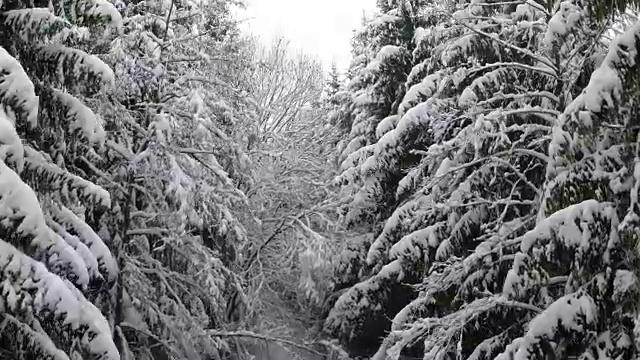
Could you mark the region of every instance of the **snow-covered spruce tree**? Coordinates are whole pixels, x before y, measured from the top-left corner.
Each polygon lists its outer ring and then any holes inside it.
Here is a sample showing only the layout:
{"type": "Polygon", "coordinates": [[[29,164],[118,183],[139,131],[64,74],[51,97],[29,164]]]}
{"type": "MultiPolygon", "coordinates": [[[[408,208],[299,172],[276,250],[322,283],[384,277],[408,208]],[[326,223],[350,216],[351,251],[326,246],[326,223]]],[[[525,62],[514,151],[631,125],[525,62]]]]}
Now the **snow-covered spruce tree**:
{"type": "Polygon", "coordinates": [[[601,38],[608,24],[600,25],[590,21],[587,5],[569,2],[559,3],[550,11],[534,2],[513,4],[472,2],[458,6],[451,4],[428,5],[420,11],[428,28],[417,30],[414,66],[407,82],[407,91],[394,121],[378,127],[380,139],[361,169],[366,181],[356,197],[368,201],[352,207],[354,215],[380,212],[382,192],[394,192],[393,214],[388,218],[368,252],[367,260],[373,274],[349,290],[340,298],[326,322],[326,329],[346,340],[356,340],[372,319],[395,316],[390,334],[377,354],[396,358],[404,351],[425,352],[429,357],[488,356],[523,329],[521,325],[533,317],[537,307],[503,300],[499,295],[522,235],[535,225],[541,199],[547,158],[546,151],[556,117],[583,88],[602,51],[601,38]],[[398,281],[412,282],[423,278],[418,297],[397,313],[398,281]],[[398,182],[389,181],[399,173],[405,176],[398,182]]]}
{"type": "Polygon", "coordinates": [[[336,68],[335,81],[335,86],[333,78],[333,70],[330,76],[330,81],[327,85],[326,93],[331,95],[325,98],[324,103],[328,113],[328,123],[338,128],[340,136],[336,143],[333,157],[336,163],[337,168],[343,160],[342,154],[350,141],[350,131],[353,120],[352,116],[353,100],[347,86],[350,81],[348,72],[344,74],[344,78],[340,80],[340,74],[336,68]]]}
{"type": "Polygon", "coordinates": [[[640,170],[638,127],[640,108],[638,101],[638,82],[640,71],[640,22],[637,22],[610,44],[607,54],[580,95],[569,103],[554,125],[550,144],[544,197],[539,220],[533,229],[520,238],[519,248],[504,284],[503,297],[513,301],[525,302],[540,309],[529,323],[521,337],[512,340],[499,358],[531,358],[576,356],[580,358],[636,358],[640,352],[640,326],[638,308],[638,264],[639,209],[637,204],[640,170]],[[549,289],[553,283],[564,285],[558,292],[549,289]]]}
{"type": "Polygon", "coordinates": [[[330,99],[338,93],[343,88],[342,83],[340,70],[337,67],[336,63],[333,62],[327,75],[325,87],[325,91],[327,99],[329,99],[329,103],[332,103],[330,99]]]}
{"type": "MultiPolygon", "coordinates": [[[[418,1],[380,1],[378,5],[379,14],[370,21],[357,33],[353,42],[355,57],[352,62],[350,71],[353,75],[348,85],[348,90],[351,94],[351,101],[346,104],[351,107],[345,117],[349,119],[350,127],[348,141],[342,153],[341,173],[336,179],[339,184],[357,186],[361,182],[360,165],[372,153],[373,145],[377,140],[376,126],[389,116],[396,113],[399,102],[404,93],[404,85],[411,66],[411,52],[413,48],[413,39],[418,1]]],[[[347,190],[345,195],[351,195],[347,190]]]]}
{"type": "Polygon", "coordinates": [[[39,3],[13,1],[0,4],[0,102],[2,106],[0,113],[0,270],[0,357],[15,359],[120,359],[106,316],[110,316],[113,286],[118,276],[116,264],[105,243],[86,222],[84,214],[109,206],[110,196],[104,189],[87,180],[84,167],[78,159],[82,153],[95,160],[104,144],[104,131],[99,117],[81,102],[82,96],[92,96],[113,85],[113,71],[96,57],[73,47],[89,39],[100,40],[104,24],[119,25],[120,16],[112,5],[103,1],[39,3]]]}
{"type": "Polygon", "coordinates": [[[351,125],[348,118],[348,114],[344,113],[348,110],[349,93],[346,90],[342,76],[335,63],[332,63],[330,70],[325,81],[322,103],[329,115],[328,122],[332,125],[336,125],[343,131],[348,131],[351,125]]]}
{"type": "MultiPolygon", "coordinates": [[[[363,181],[361,174],[361,165],[372,153],[377,137],[376,129],[379,124],[389,120],[389,116],[397,112],[397,108],[405,90],[404,84],[412,65],[411,52],[414,46],[413,38],[420,1],[378,1],[378,13],[371,20],[363,19],[363,28],[357,32],[352,42],[352,51],[353,59],[346,75],[348,82],[345,90],[337,94],[341,103],[339,108],[331,114],[333,121],[340,119],[338,123],[347,133],[337,145],[337,150],[340,154],[340,173],[336,178],[336,183],[342,186],[339,197],[342,201],[340,212],[344,216],[350,209],[347,205],[362,200],[353,198],[363,181]]],[[[371,235],[354,237],[359,240],[348,245],[342,257],[343,263],[336,267],[334,290],[341,291],[353,285],[361,270],[364,259],[360,250],[369,246],[371,235]]],[[[348,225],[360,225],[367,222],[367,214],[363,212],[359,216],[346,218],[348,225]]],[[[366,225],[357,232],[369,232],[366,225]]],[[[377,332],[381,327],[368,327],[377,332]]],[[[355,345],[356,348],[366,348],[366,346],[355,345]]]]}
{"type": "Polygon", "coordinates": [[[234,212],[237,205],[245,203],[244,195],[236,186],[249,181],[249,160],[243,152],[241,135],[251,114],[237,79],[243,59],[239,57],[237,31],[230,13],[231,2],[141,1],[122,4],[123,33],[112,42],[105,60],[113,66],[116,76],[116,90],[109,101],[98,101],[108,131],[106,161],[94,168],[93,175],[112,195],[112,208],[102,219],[101,235],[112,240],[121,269],[115,320],[120,350],[124,359],[180,358],[185,359],[214,359],[227,350],[224,343],[208,334],[206,330],[217,328],[234,320],[243,301],[242,289],[232,268],[237,260],[238,247],[242,246],[246,235],[234,212]]]}

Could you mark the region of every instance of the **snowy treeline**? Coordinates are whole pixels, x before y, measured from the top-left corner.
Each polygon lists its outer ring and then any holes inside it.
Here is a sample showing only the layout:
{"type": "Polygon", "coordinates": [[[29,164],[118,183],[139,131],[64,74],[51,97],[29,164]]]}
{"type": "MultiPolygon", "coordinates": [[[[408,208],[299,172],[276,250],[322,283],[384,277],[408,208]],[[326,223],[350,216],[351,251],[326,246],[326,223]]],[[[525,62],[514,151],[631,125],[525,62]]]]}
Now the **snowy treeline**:
{"type": "Polygon", "coordinates": [[[375,355],[374,359],[396,359],[405,356],[433,359],[635,358],[640,350],[637,271],[638,211],[638,89],[640,30],[637,13],[625,4],[584,1],[412,1],[378,1],[379,14],[368,21],[355,37],[351,77],[340,113],[351,121],[350,132],[343,143],[341,173],[337,178],[350,202],[343,208],[344,221],[371,233],[358,252],[347,255],[338,287],[344,289],[327,318],[324,329],[360,355],[375,355]]]}

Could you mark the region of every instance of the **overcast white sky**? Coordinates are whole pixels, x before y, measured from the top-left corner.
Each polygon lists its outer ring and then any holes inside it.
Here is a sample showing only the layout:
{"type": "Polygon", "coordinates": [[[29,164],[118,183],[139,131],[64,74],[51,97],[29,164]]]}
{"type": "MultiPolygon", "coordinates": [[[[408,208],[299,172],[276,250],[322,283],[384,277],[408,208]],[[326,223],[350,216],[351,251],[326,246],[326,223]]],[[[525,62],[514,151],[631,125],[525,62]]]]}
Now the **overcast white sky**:
{"type": "Polygon", "coordinates": [[[266,43],[270,42],[274,35],[280,33],[290,40],[294,49],[302,49],[305,53],[318,56],[322,60],[326,71],[334,60],[342,71],[347,68],[351,57],[350,52],[350,42],[352,31],[360,26],[360,21],[364,9],[368,14],[375,9],[375,0],[246,0],[248,8],[238,17],[251,19],[243,27],[245,31],[249,31],[258,36],[266,43]]]}

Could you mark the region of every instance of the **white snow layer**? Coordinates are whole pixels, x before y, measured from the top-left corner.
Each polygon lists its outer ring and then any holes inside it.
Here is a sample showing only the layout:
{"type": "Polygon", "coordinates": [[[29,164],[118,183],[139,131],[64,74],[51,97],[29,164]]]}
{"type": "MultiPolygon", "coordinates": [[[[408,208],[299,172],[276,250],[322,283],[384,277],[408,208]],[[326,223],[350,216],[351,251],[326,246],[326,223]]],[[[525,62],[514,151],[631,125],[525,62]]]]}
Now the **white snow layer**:
{"type": "MultiPolygon", "coordinates": [[[[4,49],[0,46],[0,71],[5,72],[0,82],[0,101],[4,104],[6,100],[10,100],[12,107],[18,108],[13,110],[17,110],[26,113],[26,117],[31,126],[36,126],[38,107],[38,98],[35,93],[33,84],[27,76],[19,62],[14,58],[4,49]]],[[[7,114],[15,121],[13,114],[7,114]]]]}
{"type": "Polygon", "coordinates": [[[0,262],[2,291],[9,312],[19,313],[28,309],[23,308],[28,306],[30,311],[37,315],[50,311],[66,325],[70,326],[72,330],[83,332],[83,336],[79,337],[79,345],[89,353],[96,355],[95,359],[114,360],[120,359],[117,349],[112,339],[109,325],[98,309],[88,301],[71,285],[67,285],[62,279],[48,271],[43,264],[26,256],[10,244],[0,240],[0,262]]]}

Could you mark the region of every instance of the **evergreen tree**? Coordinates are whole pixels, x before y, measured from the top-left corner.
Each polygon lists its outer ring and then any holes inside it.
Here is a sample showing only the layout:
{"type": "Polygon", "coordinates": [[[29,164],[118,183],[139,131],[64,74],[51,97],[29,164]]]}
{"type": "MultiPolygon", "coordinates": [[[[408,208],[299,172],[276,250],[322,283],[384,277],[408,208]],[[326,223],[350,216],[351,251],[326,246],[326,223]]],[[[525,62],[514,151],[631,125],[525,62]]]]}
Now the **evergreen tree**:
{"type": "MultiPolygon", "coordinates": [[[[334,152],[337,154],[343,150],[346,142],[346,137],[351,126],[350,109],[352,105],[350,94],[346,88],[342,75],[334,62],[332,65],[326,81],[323,102],[324,108],[328,115],[327,121],[329,125],[333,126],[342,135],[335,138],[335,142],[331,144],[335,149],[336,146],[339,150],[334,152]]],[[[341,159],[338,156],[334,156],[336,163],[341,159]]]]}
{"type": "MultiPolygon", "coordinates": [[[[343,210],[347,213],[346,223],[354,224],[372,221],[378,215],[365,209],[367,200],[358,194],[358,189],[367,178],[362,170],[365,160],[371,155],[378,137],[376,128],[392,122],[398,109],[399,101],[405,93],[404,85],[412,65],[411,52],[414,46],[413,31],[417,25],[417,5],[413,2],[380,2],[379,7],[380,13],[366,24],[362,30],[357,33],[353,41],[354,49],[354,57],[349,71],[351,78],[347,87],[347,99],[338,114],[344,119],[343,123],[350,127],[350,131],[345,142],[339,145],[342,155],[341,173],[336,179],[337,183],[344,185],[341,197],[352,203],[343,210]],[[355,209],[363,209],[358,213],[355,209]]],[[[369,317],[376,325],[361,324],[356,327],[369,330],[380,335],[385,326],[383,317],[369,317]]],[[[365,342],[352,347],[365,349],[373,344],[369,341],[368,336],[360,337],[365,342]]],[[[336,284],[338,289],[351,284],[336,284]]]]}
{"type": "Polygon", "coordinates": [[[0,357],[13,359],[56,358],[120,359],[118,351],[112,339],[110,324],[106,321],[113,304],[113,287],[118,276],[118,268],[104,240],[89,226],[91,213],[109,206],[111,200],[108,192],[87,179],[86,170],[100,159],[105,140],[105,133],[99,116],[81,102],[84,97],[97,95],[113,86],[114,78],[112,70],[96,57],[78,48],[90,44],[104,44],[104,24],[119,26],[121,17],[110,3],[102,1],[61,2],[47,3],[11,1],[0,4],[0,65],[2,72],[0,83],[0,205],[0,262],[2,289],[0,300],[0,357]]]}
{"type": "Polygon", "coordinates": [[[246,241],[246,233],[237,210],[247,206],[246,198],[239,188],[251,185],[251,163],[245,152],[243,136],[255,117],[247,100],[242,66],[247,62],[230,9],[231,2],[170,2],[141,1],[126,3],[123,8],[123,32],[111,44],[104,59],[113,66],[116,76],[116,90],[109,98],[95,101],[105,118],[107,158],[92,170],[92,176],[112,194],[112,208],[100,218],[101,234],[112,243],[122,273],[117,288],[117,305],[114,316],[118,345],[124,359],[146,359],[169,358],[200,359],[216,358],[229,349],[224,342],[208,333],[240,319],[245,301],[240,280],[234,270],[239,260],[239,253],[246,241]]]}
{"type": "Polygon", "coordinates": [[[525,333],[505,348],[502,356],[530,357],[561,356],[635,358],[640,351],[638,332],[638,281],[637,276],[638,216],[635,201],[638,189],[638,141],[637,137],[638,99],[637,77],[640,70],[640,23],[636,23],[610,44],[608,51],[582,92],[570,102],[553,126],[542,206],[536,227],[523,236],[504,284],[504,296],[520,301],[525,301],[542,309],[531,321],[525,333]],[[547,289],[557,282],[565,286],[559,294],[547,289]],[[527,295],[549,293],[547,298],[527,295]],[[551,342],[557,344],[555,348],[548,347],[551,342]]]}
{"type": "MultiPolygon", "coordinates": [[[[397,114],[377,125],[377,140],[354,173],[364,178],[347,217],[356,220],[364,215],[385,219],[383,228],[370,220],[376,238],[369,248],[360,282],[342,294],[325,323],[326,330],[350,343],[362,337],[375,318],[393,317],[391,332],[378,353],[379,358],[424,354],[425,358],[493,357],[534,324],[545,323],[535,317],[546,309],[555,314],[569,298],[585,299],[579,290],[562,292],[567,275],[560,268],[567,266],[575,248],[557,243],[532,251],[533,239],[563,231],[557,225],[574,223],[551,214],[547,220],[539,211],[550,185],[544,170],[548,165],[547,149],[555,149],[555,119],[566,110],[587,84],[604,51],[603,35],[612,24],[593,23],[587,5],[563,1],[550,10],[532,2],[511,5],[489,3],[475,4],[423,4],[419,11],[424,28],[416,29],[413,68],[406,80],[406,94],[398,100],[397,114]],[[523,274],[517,248],[528,242],[525,252],[538,260],[521,279],[538,286],[514,296],[511,288],[516,274],[523,274]],[[401,282],[417,284],[415,290],[401,286],[401,282]],[[417,297],[408,304],[407,293],[414,292],[417,297]],[[546,266],[549,273],[540,274],[546,266]]],[[[547,345],[534,345],[520,353],[526,358],[542,356],[542,351],[569,354],[586,350],[588,339],[578,345],[567,332],[574,322],[550,336],[564,345],[551,351],[547,345]]],[[[601,210],[567,211],[575,216],[607,212],[606,207],[595,207],[601,210]]],[[[613,224],[610,215],[602,215],[600,228],[607,229],[613,224]]],[[[592,260],[579,256],[572,262],[583,268],[592,260]]],[[[553,340],[540,331],[535,344],[553,340]]],[[[576,316],[584,316],[586,310],[575,308],[576,316]]],[[[594,248],[589,256],[603,256],[594,248]]],[[[604,325],[603,330],[619,326],[604,325]]],[[[611,306],[596,302],[605,309],[611,306]]]]}
{"type": "MultiPolygon", "coordinates": [[[[375,143],[378,139],[376,128],[394,121],[399,104],[398,100],[404,95],[404,85],[412,65],[411,53],[413,49],[413,32],[419,19],[416,12],[418,6],[413,2],[381,2],[379,15],[369,22],[354,38],[354,56],[350,71],[354,74],[348,85],[348,91],[352,94],[348,117],[351,126],[348,141],[342,152],[341,174],[335,179],[339,184],[348,185],[345,189],[345,196],[353,196],[362,181],[360,167],[372,153],[375,143]]],[[[355,196],[351,209],[362,208],[362,212],[351,211],[347,220],[350,224],[368,220],[370,213],[365,210],[365,198],[355,196]]]]}
{"type": "Polygon", "coordinates": [[[330,69],[326,83],[325,90],[326,96],[331,103],[333,97],[342,89],[342,82],[340,78],[341,75],[339,71],[335,62],[332,62],[331,69],[330,69]]]}

